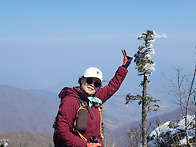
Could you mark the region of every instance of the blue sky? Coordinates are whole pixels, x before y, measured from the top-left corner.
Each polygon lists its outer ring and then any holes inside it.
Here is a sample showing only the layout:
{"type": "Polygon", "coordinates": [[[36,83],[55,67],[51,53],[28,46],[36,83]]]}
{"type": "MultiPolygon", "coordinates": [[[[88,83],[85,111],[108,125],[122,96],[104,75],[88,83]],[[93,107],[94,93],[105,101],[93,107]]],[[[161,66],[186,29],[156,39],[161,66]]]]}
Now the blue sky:
{"type": "MultiPolygon", "coordinates": [[[[133,56],[137,51],[137,47],[143,43],[143,42],[136,39],[140,34],[148,29],[155,31],[158,34],[167,34],[167,39],[158,39],[153,43],[156,54],[152,57],[156,64],[154,73],[153,71],[154,78],[160,77],[162,72],[170,73],[172,66],[180,66],[186,68],[190,75],[196,60],[195,45],[196,47],[196,12],[195,8],[196,4],[196,0],[168,0],[162,1],[152,0],[148,1],[144,0],[137,1],[125,0],[58,0],[35,0],[31,1],[23,0],[0,0],[0,64],[0,84],[4,84],[27,89],[39,89],[51,87],[61,84],[65,86],[73,86],[77,84],[77,80],[83,73],[86,68],[93,66],[100,68],[103,71],[105,80],[110,79],[113,75],[118,66],[122,64],[122,58],[121,49],[126,49],[127,53],[133,56]]],[[[126,82],[128,87],[133,87],[136,83],[130,83],[138,78],[133,61],[126,82]]]]}

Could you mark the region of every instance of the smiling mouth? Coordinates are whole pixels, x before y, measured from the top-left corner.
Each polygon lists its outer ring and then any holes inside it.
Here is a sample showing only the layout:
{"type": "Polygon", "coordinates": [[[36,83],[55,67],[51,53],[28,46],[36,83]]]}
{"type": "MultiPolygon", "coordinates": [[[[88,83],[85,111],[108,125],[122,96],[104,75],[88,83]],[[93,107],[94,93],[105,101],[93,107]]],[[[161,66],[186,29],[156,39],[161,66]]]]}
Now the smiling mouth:
{"type": "Polygon", "coordinates": [[[92,87],[88,86],[87,88],[92,91],[94,90],[92,87]]]}

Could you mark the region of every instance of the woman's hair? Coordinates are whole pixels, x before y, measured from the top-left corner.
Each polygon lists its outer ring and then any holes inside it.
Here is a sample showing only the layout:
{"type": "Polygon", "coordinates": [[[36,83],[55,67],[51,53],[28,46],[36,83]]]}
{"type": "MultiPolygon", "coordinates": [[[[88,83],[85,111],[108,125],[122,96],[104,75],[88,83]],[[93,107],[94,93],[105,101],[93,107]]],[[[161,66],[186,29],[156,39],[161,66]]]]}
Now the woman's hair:
{"type": "Polygon", "coordinates": [[[81,79],[86,77],[82,76],[78,79],[78,83],[81,87],[81,79]]]}

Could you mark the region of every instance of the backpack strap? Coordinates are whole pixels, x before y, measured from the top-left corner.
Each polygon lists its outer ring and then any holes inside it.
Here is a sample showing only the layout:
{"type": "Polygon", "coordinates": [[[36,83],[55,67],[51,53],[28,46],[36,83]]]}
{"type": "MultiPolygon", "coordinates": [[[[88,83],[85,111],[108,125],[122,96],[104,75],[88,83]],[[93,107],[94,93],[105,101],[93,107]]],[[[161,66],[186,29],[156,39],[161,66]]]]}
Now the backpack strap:
{"type": "Polygon", "coordinates": [[[87,107],[83,101],[84,100],[79,99],[81,98],[75,97],[77,100],[80,107],[82,106],[83,108],[87,107]]]}
{"type": "Polygon", "coordinates": [[[103,116],[102,115],[102,111],[100,107],[98,107],[98,109],[100,113],[100,135],[101,139],[105,139],[104,138],[102,127],[103,116]]]}
{"type": "MultiPolygon", "coordinates": [[[[80,107],[79,108],[77,112],[78,114],[79,109],[81,109],[87,107],[87,109],[89,112],[92,120],[93,118],[93,117],[90,107],[86,106],[84,102],[84,101],[79,98],[76,97],[76,98],[78,101],[80,107]]],[[[101,106],[99,105],[97,105],[98,109],[100,113],[100,138],[103,139],[104,139],[103,130],[102,131],[103,126],[102,123],[103,119],[101,106]]],[[[82,139],[87,140],[80,132],[76,130],[79,135],[82,139]]],[[[74,125],[75,127],[76,124],[76,120],[75,118],[74,125]]]]}
{"type": "MultiPolygon", "coordinates": [[[[82,109],[86,108],[87,106],[87,109],[89,112],[92,119],[93,119],[93,116],[90,108],[86,105],[85,104],[83,100],[77,97],[74,97],[77,99],[79,106],[79,108],[77,112],[77,114],[79,110],[82,109]]],[[[103,120],[102,111],[100,107],[101,107],[99,104],[98,109],[100,113],[100,136],[102,140],[104,138],[103,133],[102,127],[103,129],[102,122],[103,120]]],[[[56,115],[55,120],[52,127],[54,128],[54,133],[56,133],[57,127],[57,119],[58,113],[57,116],[56,115]]],[[[82,139],[87,140],[79,131],[75,130],[73,130],[77,132],[82,139]]],[[[74,128],[76,125],[76,118],[74,121],[74,128]]]]}
{"type": "MultiPolygon", "coordinates": [[[[85,104],[83,100],[77,97],[75,98],[77,99],[79,106],[79,108],[77,112],[77,114],[79,110],[82,109],[83,109],[87,107],[88,112],[90,113],[91,119],[93,119],[93,117],[90,107],[89,107],[86,105],[85,104]]],[[[102,127],[102,123],[103,119],[102,115],[102,111],[100,107],[100,105],[98,106],[98,110],[100,113],[100,138],[103,139],[104,139],[102,127]]],[[[78,134],[80,137],[81,138],[87,141],[87,139],[77,130],[75,130],[78,134]]],[[[74,129],[76,125],[76,118],[74,121],[74,129]]]]}
{"type": "MultiPolygon", "coordinates": [[[[80,109],[85,109],[86,107],[89,108],[85,105],[84,101],[77,97],[74,98],[76,98],[79,105],[79,109],[77,110],[76,117],[80,109]]],[[[81,139],[86,140],[84,141],[88,141],[86,137],[85,137],[80,133],[81,132],[76,129],[77,118],[75,118],[74,123],[74,130],[77,132],[81,139]]],[[[89,112],[91,115],[93,114],[89,112]]],[[[89,111],[89,110],[88,109],[88,111],[89,111]]]]}
{"type": "Polygon", "coordinates": [[[85,104],[83,100],[77,97],[76,98],[80,107],[79,108],[80,110],[83,106],[83,108],[87,108],[87,109],[90,114],[92,120],[93,118],[93,117],[90,107],[86,105],[85,104]]]}
{"type": "MultiPolygon", "coordinates": [[[[75,129],[73,130],[77,132],[81,139],[85,140],[86,142],[87,140],[87,138],[82,135],[79,130],[76,129],[77,118],[75,118],[74,123],[74,128],[72,129],[75,129]]],[[[79,110],[84,109],[86,109],[82,106],[81,105],[77,111],[77,114],[75,115],[78,115],[79,110]]]]}

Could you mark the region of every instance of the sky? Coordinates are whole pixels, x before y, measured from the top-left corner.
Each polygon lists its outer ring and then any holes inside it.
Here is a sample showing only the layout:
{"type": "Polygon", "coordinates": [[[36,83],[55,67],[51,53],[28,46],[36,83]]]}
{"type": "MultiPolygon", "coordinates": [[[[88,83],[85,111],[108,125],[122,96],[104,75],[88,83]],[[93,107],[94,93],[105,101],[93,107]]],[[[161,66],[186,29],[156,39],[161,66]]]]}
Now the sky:
{"type": "MultiPolygon", "coordinates": [[[[163,1],[151,0],[148,1],[144,0],[137,1],[125,0],[48,0],[35,0],[31,1],[23,0],[0,0],[0,84],[13,86],[26,89],[49,89],[56,85],[67,86],[72,86],[77,85],[78,78],[83,75],[85,69],[92,66],[97,67],[102,71],[104,80],[109,80],[114,74],[118,66],[122,65],[123,56],[120,49],[125,49],[128,55],[133,56],[137,51],[138,46],[143,45],[142,41],[136,38],[147,30],[152,30],[159,34],[167,34],[167,39],[156,39],[153,44],[155,53],[152,57],[155,63],[155,71],[152,76],[156,82],[163,72],[167,74],[171,74],[171,67],[181,66],[191,75],[196,61],[196,12],[195,8],[196,4],[196,0],[167,0],[163,1]]],[[[136,79],[141,80],[138,77],[134,61],[129,68],[128,78],[125,83],[130,87],[127,91],[135,87],[136,83],[131,83],[136,79]]]]}

